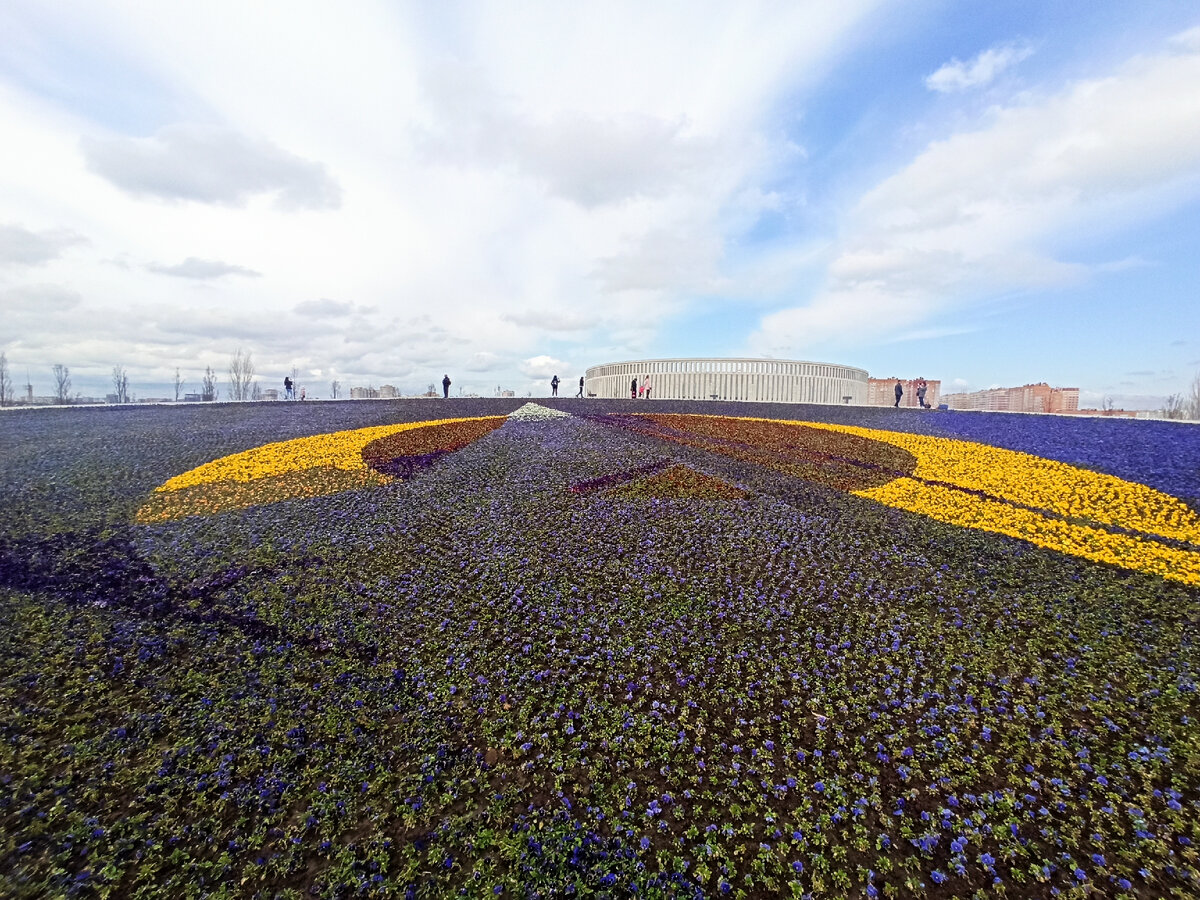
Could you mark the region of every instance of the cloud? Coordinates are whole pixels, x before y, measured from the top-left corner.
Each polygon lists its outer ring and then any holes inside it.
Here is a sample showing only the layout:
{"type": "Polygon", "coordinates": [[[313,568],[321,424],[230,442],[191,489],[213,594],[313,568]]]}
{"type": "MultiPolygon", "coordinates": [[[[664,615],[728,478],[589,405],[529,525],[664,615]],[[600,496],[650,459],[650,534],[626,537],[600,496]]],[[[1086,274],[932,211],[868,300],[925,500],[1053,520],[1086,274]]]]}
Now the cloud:
{"type": "Polygon", "coordinates": [[[1200,25],[1186,30],[1176,35],[1171,39],[1171,43],[1180,48],[1191,51],[1200,51],[1200,25]]]}
{"type": "Polygon", "coordinates": [[[373,4],[357,16],[289,15],[223,0],[136,16],[126,1],[101,0],[22,16],[48,79],[0,78],[0,193],[10,205],[4,220],[65,225],[89,236],[99,251],[57,262],[52,280],[87,286],[85,302],[50,327],[21,333],[75,367],[125,359],[131,371],[224,362],[237,346],[253,347],[260,368],[335,371],[345,386],[387,381],[415,390],[457,368],[456,387],[516,387],[524,379],[519,362],[547,350],[582,365],[583,355],[646,356],[663,323],[723,277],[724,255],[793,172],[797,117],[824,74],[860,45],[882,0],[681,8],[628,3],[578,10],[543,2],[506,8],[373,4]],[[247,266],[262,277],[191,279],[146,271],[147,260],[167,268],[191,257],[247,266]],[[340,208],[337,216],[279,215],[279,208],[340,208]],[[410,321],[418,310],[434,310],[445,331],[410,321]],[[84,59],[64,48],[92,50],[84,59]]]}
{"type": "Polygon", "coordinates": [[[579,331],[589,329],[596,324],[595,318],[577,314],[560,312],[551,310],[532,310],[527,312],[515,313],[506,313],[501,315],[501,320],[521,327],[536,328],[549,331],[579,331]]]}
{"type": "Polygon", "coordinates": [[[508,361],[494,353],[486,351],[480,351],[473,354],[464,366],[467,371],[478,372],[498,371],[508,366],[508,361]]]}
{"type": "Polygon", "coordinates": [[[163,127],[151,138],[116,137],[103,139],[85,136],[80,143],[88,168],[122,190],[139,197],[150,197],[171,201],[188,201],[225,206],[243,207],[251,197],[262,194],[273,195],[278,209],[337,209],[341,203],[341,188],[321,164],[300,158],[264,140],[256,140],[229,129],[203,125],[180,124],[163,127]]]}
{"type": "Polygon", "coordinates": [[[694,229],[652,231],[633,243],[624,252],[599,259],[593,274],[605,292],[672,289],[695,290],[715,290],[724,283],[719,275],[719,264],[725,247],[719,235],[699,233],[694,229]]]}
{"type": "Polygon", "coordinates": [[[75,291],[58,285],[48,284],[37,284],[11,288],[0,293],[5,309],[9,314],[26,313],[40,316],[46,314],[61,312],[77,307],[82,301],[81,295],[75,291]]]}
{"type": "Polygon", "coordinates": [[[82,236],[68,230],[52,230],[40,232],[34,232],[17,225],[0,225],[0,266],[36,266],[57,258],[66,248],[88,242],[82,236]]]}
{"type": "Polygon", "coordinates": [[[297,315],[321,318],[345,318],[359,311],[365,312],[369,310],[358,308],[354,303],[347,301],[337,301],[325,298],[316,300],[304,301],[295,305],[293,310],[297,315]]]}
{"type": "Polygon", "coordinates": [[[1173,46],[1168,52],[1134,58],[1107,77],[1073,83],[1054,94],[988,112],[982,126],[931,143],[914,160],[866,192],[845,219],[821,286],[806,304],[767,315],[750,345],[781,354],[826,344],[838,346],[894,337],[904,331],[923,328],[933,316],[946,328],[945,318],[1003,297],[1039,289],[1065,287],[1130,268],[1132,263],[1084,265],[1056,257],[1050,248],[1068,238],[1076,243],[1119,222],[1195,197],[1200,181],[1200,76],[1200,51],[1182,52],[1173,46]]]}
{"type": "Polygon", "coordinates": [[[542,355],[523,360],[519,366],[520,372],[529,377],[549,377],[570,370],[570,365],[563,361],[546,355],[542,355]]]}
{"type": "Polygon", "coordinates": [[[416,131],[416,141],[430,162],[492,167],[509,166],[539,183],[551,194],[588,208],[644,197],[661,196],[668,193],[711,152],[711,141],[689,134],[684,118],[668,119],[640,112],[622,112],[603,117],[577,110],[563,110],[540,116],[527,114],[492,90],[479,68],[444,61],[429,68],[422,84],[426,100],[441,113],[436,126],[416,131]]]}
{"type": "Polygon", "coordinates": [[[261,273],[245,267],[214,260],[208,260],[195,257],[189,257],[182,262],[172,265],[166,265],[153,263],[146,266],[147,270],[160,274],[183,278],[201,280],[214,279],[231,274],[249,277],[259,277],[261,273]]]}
{"type": "Polygon", "coordinates": [[[986,86],[1006,70],[1033,55],[1033,48],[1026,42],[1000,44],[983,51],[967,63],[955,58],[943,65],[924,80],[928,89],[942,93],[962,92],[972,88],[986,86]]]}

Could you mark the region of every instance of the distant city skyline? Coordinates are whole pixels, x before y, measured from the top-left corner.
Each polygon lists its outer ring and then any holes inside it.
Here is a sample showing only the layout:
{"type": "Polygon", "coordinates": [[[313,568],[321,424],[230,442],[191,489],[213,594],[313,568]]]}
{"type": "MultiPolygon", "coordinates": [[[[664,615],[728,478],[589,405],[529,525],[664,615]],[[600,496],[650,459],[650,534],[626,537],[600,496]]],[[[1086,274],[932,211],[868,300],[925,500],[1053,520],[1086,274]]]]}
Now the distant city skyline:
{"type": "Polygon", "coordinates": [[[70,367],[74,392],[101,397],[111,391],[110,369],[122,365],[137,396],[173,396],[176,366],[192,393],[209,365],[225,388],[232,353],[252,352],[262,389],[278,389],[294,368],[315,397],[385,383],[412,394],[450,374],[453,393],[545,395],[555,373],[568,384],[604,360],[689,357],[767,357],[828,362],[866,369],[872,376],[939,379],[943,395],[1039,382],[1080,388],[1080,407],[1158,408],[1200,371],[1200,12],[1176,0],[971,4],[940,0],[704,4],[359,4],[351,9],[302,0],[281,8],[226,2],[156,8],[126,0],[11,1],[0,12],[0,341],[17,393],[53,394],[53,364],[70,367]]]}

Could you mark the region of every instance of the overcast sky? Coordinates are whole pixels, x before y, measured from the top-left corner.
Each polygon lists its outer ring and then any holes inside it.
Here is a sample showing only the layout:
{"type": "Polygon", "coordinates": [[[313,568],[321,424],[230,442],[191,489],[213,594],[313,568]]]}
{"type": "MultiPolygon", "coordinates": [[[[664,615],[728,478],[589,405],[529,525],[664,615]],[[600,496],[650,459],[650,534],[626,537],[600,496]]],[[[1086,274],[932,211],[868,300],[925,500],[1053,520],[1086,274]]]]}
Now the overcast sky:
{"type": "Polygon", "coordinates": [[[768,356],[848,363],[880,376],[942,378],[944,391],[1041,381],[1084,389],[1083,402],[1153,407],[1200,371],[1200,15],[1194,0],[1011,0],[1005,3],[853,0],[767,3],[486,3],[146,2],[7,0],[0,9],[0,340],[18,384],[28,369],[37,394],[52,393],[51,365],[69,365],[76,391],[104,394],[112,366],[124,364],[139,395],[162,395],[178,366],[192,391],[207,364],[223,375],[236,348],[252,352],[263,387],[276,387],[294,366],[315,397],[330,387],[390,383],[412,393],[450,373],[456,391],[546,393],[553,373],[573,384],[587,366],[624,359],[682,356],[768,356]]]}

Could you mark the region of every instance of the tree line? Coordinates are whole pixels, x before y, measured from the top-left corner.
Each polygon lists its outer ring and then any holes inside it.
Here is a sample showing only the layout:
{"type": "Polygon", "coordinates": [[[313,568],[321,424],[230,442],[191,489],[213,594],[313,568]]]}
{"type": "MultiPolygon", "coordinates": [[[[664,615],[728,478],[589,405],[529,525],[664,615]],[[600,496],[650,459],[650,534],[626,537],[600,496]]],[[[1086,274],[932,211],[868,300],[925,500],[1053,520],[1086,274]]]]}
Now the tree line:
{"type": "Polygon", "coordinates": [[[1193,379],[1186,393],[1175,393],[1167,397],[1161,410],[1163,416],[1168,419],[1200,421],[1200,372],[1193,379]]]}
{"type": "MultiPolygon", "coordinates": [[[[238,348],[231,357],[228,366],[228,382],[225,388],[227,398],[232,401],[257,401],[263,399],[264,394],[256,375],[256,368],[251,352],[238,348]]],[[[79,399],[80,394],[72,394],[72,380],[69,367],[60,363],[52,365],[53,402],[58,405],[67,405],[79,399]]],[[[128,371],[123,364],[113,365],[111,372],[112,391],[109,396],[118,404],[131,403],[130,385],[128,371]]],[[[16,388],[5,351],[0,353],[0,406],[11,406],[17,402],[16,388]]],[[[199,396],[202,401],[211,402],[218,399],[220,380],[217,372],[207,365],[199,385],[199,396]]],[[[173,380],[174,400],[178,401],[187,394],[185,381],[180,368],[176,367],[173,380]]],[[[340,392],[340,383],[335,380],[331,386],[333,399],[337,399],[340,392]]],[[[27,396],[33,392],[28,376],[24,392],[27,396]]],[[[295,380],[296,372],[293,368],[291,377],[295,380]]]]}

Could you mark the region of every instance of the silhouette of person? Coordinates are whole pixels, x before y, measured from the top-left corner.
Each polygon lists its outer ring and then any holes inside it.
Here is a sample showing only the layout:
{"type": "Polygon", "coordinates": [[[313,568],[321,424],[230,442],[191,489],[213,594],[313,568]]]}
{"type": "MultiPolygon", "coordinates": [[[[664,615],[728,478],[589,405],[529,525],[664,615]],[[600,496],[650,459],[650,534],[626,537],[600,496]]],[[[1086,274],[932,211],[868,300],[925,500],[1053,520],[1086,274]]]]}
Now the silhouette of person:
{"type": "Polygon", "coordinates": [[[579,391],[576,396],[583,399],[584,393],[585,378],[582,375],[579,380],[579,391]]]}
{"type": "Polygon", "coordinates": [[[636,399],[637,395],[638,383],[635,376],[631,381],[631,399],[636,399]]]}
{"type": "Polygon", "coordinates": [[[552,392],[552,396],[557,397],[557,392],[560,381],[557,375],[554,375],[551,382],[552,392]]]}
{"type": "Polygon", "coordinates": [[[904,392],[901,382],[897,380],[894,390],[895,396],[895,402],[894,406],[898,408],[904,392]]]}
{"type": "Polygon", "coordinates": [[[450,386],[452,382],[449,378],[448,374],[445,374],[442,380],[444,399],[448,399],[448,394],[450,386]]]}
{"type": "Polygon", "coordinates": [[[285,399],[291,399],[293,396],[293,383],[289,376],[284,378],[285,395],[285,399]]]}

